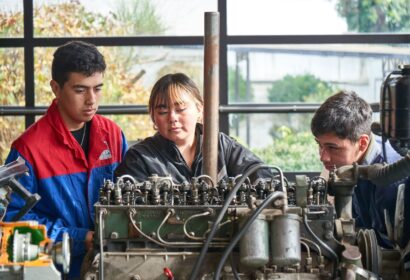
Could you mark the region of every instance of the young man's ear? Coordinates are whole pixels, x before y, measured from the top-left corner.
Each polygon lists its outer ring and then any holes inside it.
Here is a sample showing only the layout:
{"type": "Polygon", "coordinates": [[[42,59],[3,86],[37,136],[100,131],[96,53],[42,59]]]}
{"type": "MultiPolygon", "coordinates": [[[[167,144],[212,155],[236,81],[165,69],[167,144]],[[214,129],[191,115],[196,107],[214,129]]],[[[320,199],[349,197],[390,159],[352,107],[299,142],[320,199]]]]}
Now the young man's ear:
{"type": "Polygon", "coordinates": [[[370,136],[366,134],[362,134],[359,139],[359,150],[362,151],[366,151],[369,145],[370,141],[370,136]]]}
{"type": "Polygon", "coordinates": [[[59,96],[60,90],[60,86],[55,80],[51,80],[50,82],[50,86],[56,98],[60,97],[59,96]]]}

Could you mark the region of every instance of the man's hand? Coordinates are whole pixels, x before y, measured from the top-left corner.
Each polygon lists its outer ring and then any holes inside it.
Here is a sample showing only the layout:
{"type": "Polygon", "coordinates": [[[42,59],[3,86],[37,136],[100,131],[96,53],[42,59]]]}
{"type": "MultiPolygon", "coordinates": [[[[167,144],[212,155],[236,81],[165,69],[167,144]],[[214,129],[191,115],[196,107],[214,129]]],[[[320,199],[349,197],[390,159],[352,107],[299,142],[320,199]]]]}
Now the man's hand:
{"type": "Polygon", "coordinates": [[[85,239],[85,247],[86,251],[90,251],[88,250],[92,249],[93,244],[94,232],[95,231],[88,231],[88,232],[85,239]]]}

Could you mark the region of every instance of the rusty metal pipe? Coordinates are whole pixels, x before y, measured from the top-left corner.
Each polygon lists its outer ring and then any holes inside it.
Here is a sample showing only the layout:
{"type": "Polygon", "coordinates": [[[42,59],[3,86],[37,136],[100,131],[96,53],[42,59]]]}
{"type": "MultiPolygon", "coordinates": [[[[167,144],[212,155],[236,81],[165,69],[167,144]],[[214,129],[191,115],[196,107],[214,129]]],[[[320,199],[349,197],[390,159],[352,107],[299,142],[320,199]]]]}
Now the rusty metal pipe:
{"type": "Polygon", "coordinates": [[[203,174],[209,175],[214,182],[217,182],[217,162],[218,145],[219,131],[219,74],[219,44],[220,37],[219,35],[220,17],[218,12],[205,12],[205,25],[204,48],[204,130],[203,153],[203,174]]]}

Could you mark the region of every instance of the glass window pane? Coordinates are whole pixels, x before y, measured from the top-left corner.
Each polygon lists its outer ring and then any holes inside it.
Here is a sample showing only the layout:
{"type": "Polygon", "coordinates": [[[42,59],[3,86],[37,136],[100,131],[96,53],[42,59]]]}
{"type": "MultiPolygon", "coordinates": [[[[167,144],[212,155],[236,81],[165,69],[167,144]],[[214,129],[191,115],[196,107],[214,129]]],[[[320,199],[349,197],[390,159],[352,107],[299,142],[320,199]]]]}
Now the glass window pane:
{"type": "Polygon", "coordinates": [[[47,1],[41,0],[34,0],[34,35],[40,37],[115,36],[174,36],[203,35],[204,29],[204,11],[217,11],[217,1],[189,0],[175,0],[171,1],[161,0],[108,0],[87,1],[51,0],[47,1]]]}
{"type": "MultiPolygon", "coordinates": [[[[170,47],[98,47],[105,57],[107,67],[104,78],[103,95],[101,105],[112,105],[123,104],[130,105],[134,104],[143,105],[147,105],[151,88],[160,77],[168,73],[175,72],[183,72],[190,76],[197,84],[201,90],[203,86],[203,46],[172,46],[170,47]]],[[[51,62],[55,48],[35,48],[35,79],[36,105],[47,105],[51,102],[53,95],[49,85],[51,77],[51,62]]]]}
{"type": "Polygon", "coordinates": [[[51,74],[51,66],[54,52],[56,48],[34,48],[34,72],[35,76],[34,80],[35,86],[35,105],[38,106],[45,105],[49,105],[54,97],[50,86],[51,74]]]}
{"type": "Polygon", "coordinates": [[[137,141],[153,135],[157,132],[153,128],[153,124],[149,115],[104,115],[109,118],[119,125],[124,133],[128,143],[131,145],[137,141]]]}
{"type": "Polygon", "coordinates": [[[319,103],[323,101],[330,95],[341,89],[353,90],[369,102],[379,102],[381,84],[385,76],[393,70],[396,70],[399,64],[410,64],[410,50],[409,45],[377,45],[351,44],[337,45],[328,45],[250,45],[230,46],[228,55],[229,97],[229,103],[267,103],[286,102],[319,103]]]}
{"type": "Polygon", "coordinates": [[[374,1],[366,1],[366,4],[362,1],[318,0],[288,0],[284,1],[280,0],[227,0],[227,17],[228,21],[227,26],[229,35],[307,35],[359,33],[402,33],[410,31],[410,8],[408,0],[388,1],[390,0],[374,1]]]}
{"type": "Polygon", "coordinates": [[[5,105],[24,106],[24,87],[24,50],[21,48],[0,48],[0,105],[5,105]]]}
{"type": "Polygon", "coordinates": [[[229,131],[230,135],[238,139],[238,141],[248,147],[266,163],[278,166],[285,172],[294,171],[320,171],[322,167],[319,157],[317,146],[313,136],[310,131],[310,122],[312,114],[301,113],[299,114],[293,113],[287,114],[230,114],[230,129],[229,131]]]}
{"type": "Polygon", "coordinates": [[[23,1],[9,0],[0,0],[0,38],[23,37],[24,33],[23,14],[23,1]]]}
{"type": "Polygon", "coordinates": [[[14,140],[23,133],[24,129],[25,122],[24,117],[10,116],[0,116],[0,128],[1,126],[0,133],[0,165],[3,165],[5,161],[10,150],[11,145],[14,140]]]}

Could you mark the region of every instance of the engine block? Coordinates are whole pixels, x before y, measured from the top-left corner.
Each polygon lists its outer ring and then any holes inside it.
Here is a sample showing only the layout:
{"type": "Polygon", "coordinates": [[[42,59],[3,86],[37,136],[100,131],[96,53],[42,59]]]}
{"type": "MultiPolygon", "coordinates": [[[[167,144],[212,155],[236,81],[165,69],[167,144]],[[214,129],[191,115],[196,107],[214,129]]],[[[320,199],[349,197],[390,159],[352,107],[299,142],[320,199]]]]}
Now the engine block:
{"type": "Polygon", "coordinates": [[[377,279],[376,275],[362,266],[363,254],[358,247],[352,245],[355,241],[354,220],[337,218],[335,208],[327,202],[327,181],[320,177],[296,176],[296,182],[289,182],[282,176],[259,178],[252,184],[248,177],[237,177],[214,184],[208,176],[204,175],[182,184],[174,184],[171,178],[154,175],[144,182],[135,182],[132,177],[126,175],[118,179],[116,183],[107,180],[101,188],[99,202],[95,204],[96,226],[94,249],[86,258],[83,278],[88,279],[274,279],[345,279],[350,272],[366,279],[377,279]]]}

